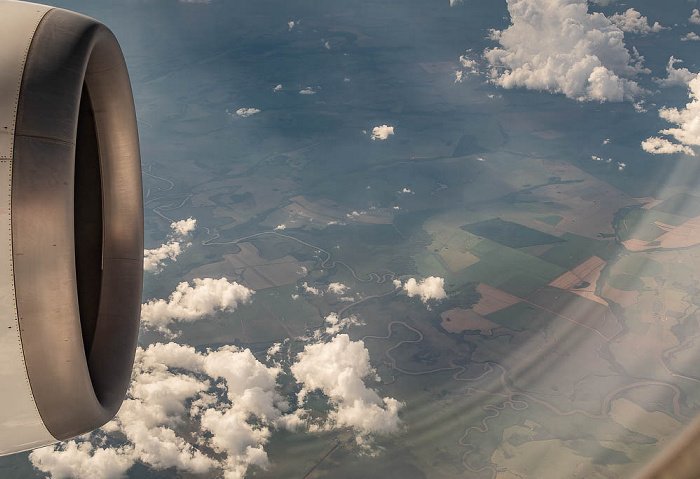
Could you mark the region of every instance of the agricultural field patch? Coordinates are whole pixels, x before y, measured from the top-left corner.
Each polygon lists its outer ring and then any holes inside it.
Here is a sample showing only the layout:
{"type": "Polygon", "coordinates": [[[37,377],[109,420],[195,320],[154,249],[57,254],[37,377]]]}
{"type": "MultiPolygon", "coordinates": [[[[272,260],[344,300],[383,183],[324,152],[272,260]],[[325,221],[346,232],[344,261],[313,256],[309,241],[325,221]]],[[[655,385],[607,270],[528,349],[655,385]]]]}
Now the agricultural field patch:
{"type": "Polygon", "coordinates": [[[499,218],[492,219],[478,222],[462,226],[461,228],[471,233],[496,242],[512,248],[519,248],[545,244],[556,243],[562,242],[563,240],[555,236],[512,222],[503,220],[499,218]]]}
{"type": "Polygon", "coordinates": [[[679,193],[665,200],[653,208],[653,210],[689,217],[693,217],[700,216],[700,198],[690,194],[684,193],[679,193]]]}

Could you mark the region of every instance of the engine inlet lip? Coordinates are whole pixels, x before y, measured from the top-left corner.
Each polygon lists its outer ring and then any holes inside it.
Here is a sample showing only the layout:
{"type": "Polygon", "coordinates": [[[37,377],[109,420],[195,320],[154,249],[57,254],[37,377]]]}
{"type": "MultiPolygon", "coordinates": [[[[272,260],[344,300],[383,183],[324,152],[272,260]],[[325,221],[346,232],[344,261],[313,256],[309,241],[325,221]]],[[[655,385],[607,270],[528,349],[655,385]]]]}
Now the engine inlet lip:
{"type": "Polygon", "coordinates": [[[110,420],[121,405],[129,383],[138,335],[143,275],[143,206],[139,146],[132,92],[124,59],[116,39],[109,29],[94,19],[61,9],[52,9],[43,18],[37,28],[27,54],[18,103],[12,171],[12,240],[16,303],[24,358],[32,394],[42,420],[53,437],[62,440],[93,430],[110,420]],[[87,294],[99,294],[97,314],[88,342],[83,339],[86,318],[81,319],[76,260],[76,201],[83,199],[82,192],[75,190],[77,131],[84,90],[89,96],[101,185],[101,227],[99,265],[100,286],[87,294]]]}

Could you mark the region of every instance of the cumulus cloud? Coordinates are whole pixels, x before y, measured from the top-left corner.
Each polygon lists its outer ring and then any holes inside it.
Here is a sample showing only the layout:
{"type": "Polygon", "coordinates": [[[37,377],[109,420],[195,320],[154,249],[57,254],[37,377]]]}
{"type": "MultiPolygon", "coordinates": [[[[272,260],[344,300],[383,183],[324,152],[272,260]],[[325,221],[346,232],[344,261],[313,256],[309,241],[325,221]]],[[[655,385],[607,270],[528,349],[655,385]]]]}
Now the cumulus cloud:
{"type": "Polygon", "coordinates": [[[660,134],[673,138],[674,142],[664,138],[654,137],[645,140],[642,144],[643,150],[656,154],[662,153],[666,154],[680,152],[695,156],[692,146],[700,146],[700,74],[696,74],[688,83],[688,95],[691,101],[682,109],[674,108],[661,108],[658,113],[661,118],[676,126],[672,128],[661,130],[660,134]]]}
{"type": "Polygon", "coordinates": [[[238,108],[240,109],[236,110],[236,114],[241,117],[246,118],[259,113],[262,111],[256,108],[238,108]]]}
{"type": "Polygon", "coordinates": [[[144,270],[148,272],[155,273],[160,271],[167,260],[176,261],[176,259],[182,252],[182,239],[192,232],[196,226],[196,220],[191,217],[187,219],[174,222],[170,225],[172,232],[168,237],[168,241],[157,248],[144,250],[144,270]]]}
{"type": "MultiPolygon", "coordinates": [[[[119,479],[135,464],[140,463],[157,470],[174,469],[177,474],[243,479],[253,467],[266,468],[270,462],[265,448],[274,431],[284,429],[292,431],[308,427],[311,432],[349,428],[354,431],[357,444],[365,451],[371,450],[373,435],[397,434],[401,428],[399,413],[404,404],[391,397],[382,397],[365,382],[379,379],[362,341],[351,341],[347,335],[338,333],[348,326],[361,323],[356,317],[341,318],[336,312],[325,317],[321,330],[331,337],[330,341],[307,344],[294,360],[281,354],[284,343],[277,343],[268,349],[266,357],[271,366],[259,361],[250,350],[226,345],[214,350],[198,351],[193,347],[172,342],[152,344],[146,348],[137,348],[132,381],[126,398],[116,417],[99,431],[78,439],[36,450],[30,454],[31,465],[55,479],[119,479]],[[308,411],[304,408],[305,398],[314,391],[321,391],[328,399],[331,412],[310,422],[308,411]],[[290,404],[281,394],[278,379],[282,371],[289,371],[301,388],[295,404],[290,404]]],[[[176,298],[174,293],[166,304],[200,313],[215,303],[204,293],[202,301],[187,301],[201,285],[211,285],[214,280],[195,280],[195,289],[182,282],[181,297],[176,298]]],[[[238,301],[226,293],[230,284],[220,280],[217,307],[223,309],[238,301]]]]}
{"type": "Polygon", "coordinates": [[[135,462],[133,448],[129,447],[113,448],[97,448],[89,442],[82,442],[70,441],[60,448],[46,447],[35,450],[30,453],[29,458],[33,466],[40,471],[49,474],[52,479],[120,479],[135,462]]]}
{"type": "Polygon", "coordinates": [[[328,429],[339,427],[351,427],[362,437],[371,433],[384,434],[391,434],[399,432],[401,423],[398,413],[404,404],[395,399],[388,397],[381,398],[376,391],[366,386],[364,382],[365,378],[378,380],[376,372],[370,363],[368,350],[364,346],[363,341],[351,341],[347,334],[340,334],[329,342],[307,345],[298,356],[297,360],[291,367],[292,374],[303,387],[299,397],[303,400],[311,391],[319,390],[326,395],[334,408],[329,415],[328,422],[321,427],[328,429]]]}
{"type": "Polygon", "coordinates": [[[283,88],[282,84],[279,84],[277,85],[273,88],[274,93],[275,92],[277,92],[282,90],[283,88]]]}
{"type": "Polygon", "coordinates": [[[681,41],[700,41],[700,36],[694,32],[689,32],[688,34],[684,35],[681,39],[681,41]]]}
{"type": "MultiPolygon", "coordinates": [[[[438,300],[445,299],[447,296],[444,287],[444,280],[443,278],[431,276],[418,282],[415,278],[411,278],[403,285],[403,289],[407,292],[408,297],[419,296],[423,303],[426,303],[430,300],[438,300]]],[[[400,281],[397,285],[401,285],[400,281]]]]}
{"type": "Polygon", "coordinates": [[[700,11],[696,7],[694,10],[693,8],[691,15],[689,19],[689,22],[696,24],[700,24],[700,11]]]}
{"type": "Polygon", "coordinates": [[[314,336],[317,339],[322,337],[323,333],[333,336],[351,326],[356,326],[364,324],[354,315],[342,319],[338,313],[331,313],[324,319],[325,329],[320,329],[315,331],[314,336]]]}
{"type": "Polygon", "coordinates": [[[296,23],[294,20],[289,20],[287,24],[289,32],[290,31],[295,27],[296,23]]]}
{"type": "Polygon", "coordinates": [[[330,283],[327,290],[332,293],[338,295],[340,295],[346,292],[349,288],[345,284],[338,282],[332,282],[334,283],[330,283]]]}
{"type": "Polygon", "coordinates": [[[29,456],[35,468],[51,474],[53,478],[108,479],[120,477],[137,461],[156,469],[174,468],[182,472],[201,474],[219,470],[225,479],[242,479],[251,466],[265,467],[269,462],[264,448],[273,428],[296,427],[302,420],[299,413],[287,414],[289,406],[278,393],[276,380],[282,369],[263,365],[248,351],[228,345],[213,351],[198,352],[192,347],[168,343],[137,349],[134,374],[127,398],[116,417],[99,434],[120,432],[126,439],[126,443],[118,448],[98,448],[86,440],[71,441],[58,446],[39,449],[29,456]],[[177,432],[186,420],[189,424],[185,429],[195,429],[196,443],[191,440],[191,435],[182,435],[177,432]],[[210,456],[201,446],[209,446],[219,457],[210,456]]]}
{"type": "Polygon", "coordinates": [[[650,25],[646,16],[642,16],[641,13],[633,8],[630,8],[624,12],[625,13],[612,15],[609,20],[624,32],[645,35],[651,33],[656,33],[665,29],[657,21],[652,25],[650,25]]]}
{"type": "Polygon", "coordinates": [[[663,79],[656,79],[654,80],[662,86],[686,86],[697,74],[691,72],[686,68],[675,68],[674,65],[678,63],[682,63],[682,60],[676,58],[671,56],[666,68],[667,77],[663,79]]]}
{"type": "Polygon", "coordinates": [[[642,142],[642,148],[649,153],[654,154],[662,154],[685,153],[692,156],[696,156],[694,152],[690,147],[669,141],[668,139],[657,137],[650,137],[642,142]]]}
{"type": "Polygon", "coordinates": [[[394,126],[382,125],[374,127],[371,133],[371,140],[386,140],[390,136],[394,135],[394,126]]]}
{"type": "Polygon", "coordinates": [[[601,13],[589,13],[586,0],[508,0],[508,8],[511,18],[511,25],[503,31],[492,31],[491,38],[499,42],[501,47],[486,50],[483,54],[491,66],[490,77],[492,82],[504,88],[521,87],[558,93],[580,101],[616,101],[631,100],[643,92],[637,83],[630,78],[641,72],[648,72],[641,67],[642,59],[635,50],[630,54],[623,41],[624,35],[622,30],[601,13]]]}
{"type": "Polygon", "coordinates": [[[249,302],[255,292],[236,282],[229,282],[225,277],[220,279],[204,278],[194,279],[194,287],[187,282],[181,282],[167,300],[159,299],[150,301],[142,306],[141,319],[145,325],[166,332],[171,324],[176,321],[191,322],[213,314],[217,311],[233,311],[241,304],[249,302]]]}
{"type": "Polygon", "coordinates": [[[196,226],[196,219],[189,217],[189,218],[171,223],[170,227],[176,235],[183,236],[191,233],[195,230],[196,226]]]}
{"type": "Polygon", "coordinates": [[[316,94],[316,91],[311,87],[309,86],[299,91],[299,94],[304,95],[312,95],[316,94]]]}
{"type": "Polygon", "coordinates": [[[460,56],[459,61],[461,69],[456,71],[455,72],[455,83],[461,83],[467,76],[479,74],[480,72],[479,66],[477,60],[475,59],[471,49],[468,49],[465,54],[460,56]]]}
{"type": "Polygon", "coordinates": [[[309,283],[305,282],[301,285],[303,291],[309,294],[317,296],[323,295],[323,292],[319,289],[309,285],[307,284],[309,283]]]}
{"type": "Polygon", "coordinates": [[[160,271],[166,260],[176,261],[177,256],[181,254],[182,250],[180,242],[175,240],[171,240],[157,248],[144,250],[144,270],[152,273],[160,271]]]}

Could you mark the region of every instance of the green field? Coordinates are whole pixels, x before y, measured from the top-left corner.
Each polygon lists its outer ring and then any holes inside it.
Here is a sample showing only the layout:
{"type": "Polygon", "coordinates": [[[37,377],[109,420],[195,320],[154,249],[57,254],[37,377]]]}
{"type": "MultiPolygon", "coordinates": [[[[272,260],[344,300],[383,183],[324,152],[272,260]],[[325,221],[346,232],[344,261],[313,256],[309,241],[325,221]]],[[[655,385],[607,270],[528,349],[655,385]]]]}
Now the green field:
{"type": "Polygon", "coordinates": [[[478,236],[488,239],[512,248],[521,248],[531,246],[556,243],[563,241],[558,237],[515,223],[497,218],[487,220],[462,226],[462,229],[478,236]]]}
{"type": "Polygon", "coordinates": [[[608,284],[613,287],[623,291],[640,291],[644,288],[644,284],[642,280],[635,276],[628,274],[623,273],[621,274],[612,275],[608,280],[608,284]]]}
{"type": "Polygon", "coordinates": [[[541,331],[545,329],[547,325],[556,319],[555,315],[544,311],[537,307],[521,302],[513,305],[490,314],[485,317],[507,328],[517,331],[531,330],[534,331],[541,331]]]}
{"type": "Polygon", "coordinates": [[[489,240],[484,240],[469,251],[480,258],[479,262],[455,274],[462,279],[483,282],[514,295],[521,297],[525,297],[562,274],[567,270],[515,249],[509,248],[489,240]]]}
{"type": "Polygon", "coordinates": [[[641,255],[629,255],[621,258],[615,265],[615,271],[617,271],[640,277],[652,277],[663,273],[664,269],[662,264],[650,258],[645,257],[641,255]]]}
{"type": "Polygon", "coordinates": [[[549,215],[549,216],[534,218],[538,221],[542,222],[551,226],[555,226],[564,218],[559,215],[549,215]]]}
{"type": "Polygon", "coordinates": [[[664,201],[652,209],[655,211],[660,211],[688,217],[693,217],[700,216],[700,198],[686,193],[679,193],[664,201]]]}
{"type": "Polygon", "coordinates": [[[598,255],[604,259],[608,259],[610,251],[614,245],[611,241],[601,241],[569,233],[566,233],[560,238],[566,242],[557,244],[540,256],[541,259],[566,269],[571,269],[580,264],[593,255],[598,255]]]}

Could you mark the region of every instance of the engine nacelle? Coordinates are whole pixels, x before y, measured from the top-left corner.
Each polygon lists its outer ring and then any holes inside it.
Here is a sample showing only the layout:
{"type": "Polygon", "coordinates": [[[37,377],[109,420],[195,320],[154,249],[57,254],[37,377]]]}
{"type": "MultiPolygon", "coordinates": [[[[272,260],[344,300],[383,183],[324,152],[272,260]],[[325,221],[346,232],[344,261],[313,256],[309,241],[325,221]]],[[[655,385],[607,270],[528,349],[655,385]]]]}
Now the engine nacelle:
{"type": "Polygon", "coordinates": [[[57,8],[29,3],[0,0],[0,455],[22,451],[80,435],[108,422],[120,407],[130,379],[138,333],[143,274],[143,207],[140,158],[135,111],[128,73],[118,42],[108,28],[92,18],[57,8]]]}

